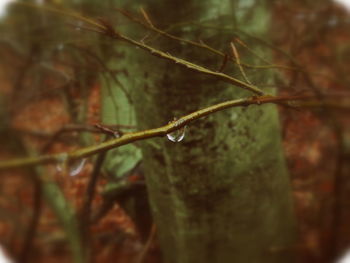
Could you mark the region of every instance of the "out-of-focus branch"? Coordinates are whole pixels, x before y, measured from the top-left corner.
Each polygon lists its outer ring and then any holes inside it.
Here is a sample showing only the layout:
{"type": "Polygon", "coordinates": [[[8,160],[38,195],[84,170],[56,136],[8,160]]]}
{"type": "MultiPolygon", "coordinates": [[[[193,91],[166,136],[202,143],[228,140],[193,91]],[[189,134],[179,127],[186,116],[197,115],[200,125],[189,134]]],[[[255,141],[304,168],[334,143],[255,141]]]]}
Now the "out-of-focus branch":
{"type": "Polygon", "coordinates": [[[42,210],[42,183],[40,179],[34,175],[31,179],[33,184],[33,202],[33,214],[28,224],[28,228],[26,234],[24,238],[23,246],[20,253],[19,258],[19,262],[23,262],[23,263],[31,261],[30,260],[30,254],[32,250],[33,245],[33,241],[35,237],[38,227],[41,214],[42,210]]]}
{"type": "Polygon", "coordinates": [[[147,254],[154,239],[156,232],[156,226],[154,223],[151,228],[151,230],[148,238],[146,244],[145,242],[144,246],[137,257],[135,261],[135,263],[143,263],[147,254]]]}
{"type": "Polygon", "coordinates": [[[90,18],[88,18],[74,12],[70,11],[61,10],[50,6],[46,6],[38,7],[34,5],[23,2],[16,3],[21,4],[29,7],[40,8],[44,9],[44,10],[78,19],[93,27],[93,31],[104,34],[114,39],[119,40],[131,44],[140,48],[148,52],[154,56],[173,62],[183,67],[199,73],[211,76],[228,83],[233,85],[250,91],[258,95],[263,95],[264,93],[262,90],[248,83],[243,82],[235,78],[221,72],[217,72],[204,67],[174,56],[168,53],[159,50],[147,45],[143,43],[130,38],[114,30],[112,26],[107,22],[102,19],[96,21],[90,18]]]}
{"type": "Polygon", "coordinates": [[[194,41],[178,37],[160,29],[154,26],[152,22],[150,22],[149,17],[142,8],[141,11],[147,23],[141,20],[122,9],[114,8],[119,12],[132,21],[139,24],[145,28],[157,33],[160,35],[179,42],[186,43],[195,47],[207,50],[208,51],[221,57],[226,58],[238,64],[238,63],[242,66],[247,68],[260,69],[267,69],[276,68],[288,70],[299,70],[292,67],[282,65],[272,64],[265,61],[269,65],[250,65],[250,64],[238,62],[235,57],[231,56],[227,56],[227,54],[208,45],[201,41],[199,42],[194,41]]]}
{"type": "Polygon", "coordinates": [[[146,18],[146,15],[148,19],[145,18],[148,23],[146,23],[132,15],[124,10],[119,8],[115,8],[117,11],[132,21],[137,23],[144,27],[145,28],[153,31],[161,35],[171,39],[174,40],[184,43],[186,43],[199,48],[205,49],[217,55],[224,57],[225,53],[222,52],[209,46],[202,42],[197,42],[182,38],[176,36],[168,33],[168,32],[161,30],[153,25],[153,24],[149,19],[144,10],[142,8],[142,12],[146,18]]]}
{"type": "Polygon", "coordinates": [[[83,238],[84,246],[88,248],[87,250],[89,254],[90,259],[91,254],[90,245],[91,247],[90,240],[90,235],[91,213],[91,208],[92,202],[95,196],[96,187],[100,173],[106,154],[106,152],[100,152],[97,157],[94,168],[90,177],[86,190],[82,207],[80,214],[80,219],[81,223],[80,227],[82,236],[83,238]]]}

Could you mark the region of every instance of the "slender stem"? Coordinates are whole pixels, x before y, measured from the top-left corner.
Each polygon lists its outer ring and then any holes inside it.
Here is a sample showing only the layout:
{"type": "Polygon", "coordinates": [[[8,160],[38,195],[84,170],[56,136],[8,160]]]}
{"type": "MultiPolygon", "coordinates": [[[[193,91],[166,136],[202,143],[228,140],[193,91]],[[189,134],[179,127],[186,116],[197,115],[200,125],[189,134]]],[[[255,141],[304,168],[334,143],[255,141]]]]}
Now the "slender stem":
{"type": "Polygon", "coordinates": [[[31,261],[30,260],[30,254],[32,250],[33,242],[38,226],[41,213],[42,209],[41,198],[42,200],[42,183],[40,179],[35,175],[32,176],[32,180],[34,191],[33,195],[34,201],[33,214],[28,226],[27,232],[26,232],[23,244],[19,257],[19,262],[23,262],[23,263],[31,261]]]}
{"type": "Polygon", "coordinates": [[[236,59],[237,63],[237,64],[242,75],[244,79],[247,83],[252,84],[245,73],[245,72],[241,64],[239,54],[233,42],[230,43],[230,44],[232,51],[233,54],[236,59]]]}
{"type": "Polygon", "coordinates": [[[174,56],[149,46],[143,43],[130,38],[119,33],[115,33],[112,37],[118,40],[122,40],[123,41],[131,44],[149,52],[153,55],[160,58],[173,62],[187,69],[204,74],[209,75],[228,83],[236,86],[250,91],[258,95],[263,95],[264,93],[262,90],[248,83],[246,83],[228,75],[221,72],[216,72],[204,67],[174,56]]]}
{"type": "MultiPolygon", "coordinates": [[[[216,78],[239,87],[250,91],[258,95],[264,95],[264,92],[260,89],[248,83],[243,82],[239,80],[221,72],[216,72],[204,67],[185,60],[176,57],[169,54],[156,49],[147,45],[143,43],[130,38],[119,33],[115,31],[111,25],[107,22],[101,19],[98,21],[86,17],[71,11],[63,10],[58,9],[50,6],[44,6],[43,9],[51,12],[72,17],[80,20],[92,26],[97,28],[96,32],[103,33],[115,39],[123,41],[138,47],[149,52],[153,55],[160,58],[165,59],[193,71],[212,76],[216,78]]],[[[30,7],[38,8],[37,6],[29,3],[20,2],[17,4],[21,4],[30,7]]]]}
{"type": "Polygon", "coordinates": [[[80,215],[81,221],[81,232],[83,239],[84,245],[87,249],[85,250],[89,253],[88,257],[91,261],[90,240],[90,235],[91,213],[91,206],[93,199],[95,195],[96,187],[100,173],[102,165],[104,161],[106,155],[106,151],[103,151],[98,154],[94,168],[91,174],[90,179],[87,186],[85,194],[84,201],[80,215]]]}
{"type": "Polygon", "coordinates": [[[273,96],[255,96],[248,98],[227,101],[194,112],[177,119],[164,126],[152,129],[137,132],[125,133],[122,137],[110,140],[97,145],[82,148],[74,151],[63,153],[16,159],[0,162],[0,170],[8,169],[18,167],[27,167],[41,164],[56,163],[64,161],[74,160],[86,157],[108,150],[124,145],[137,141],[155,137],[162,137],[169,133],[179,129],[189,124],[194,121],[219,111],[234,107],[265,104],[268,103],[276,103],[278,104],[290,101],[302,100],[314,98],[315,97],[305,95],[303,96],[281,96],[277,97],[273,96]]]}
{"type": "Polygon", "coordinates": [[[148,238],[144,246],[137,257],[135,261],[135,263],[142,263],[144,262],[151,245],[156,233],[156,226],[154,223],[151,228],[151,230],[148,238]]]}
{"type": "Polygon", "coordinates": [[[100,29],[104,29],[104,26],[102,25],[98,22],[92,19],[79,14],[70,10],[65,10],[53,7],[54,6],[44,5],[39,5],[27,2],[21,1],[15,1],[14,4],[16,4],[26,6],[31,8],[40,9],[61,15],[65,16],[69,16],[75,19],[81,20],[82,21],[90,25],[100,29]]]}
{"type": "MultiPolygon", "coordinates": [[[[210,46],[202,42],[197,42],[179,37],[171,34],[154,26],[153,24],[149,22],[149,19],[144,19],[148,22],[146,23],[135,17],[129,13],[124,10],[119,8],[115,8],[115,9],[129,19],[139,24],[145,28],[153,31],[163,36],[176,41],[189,44],[198,48],[204,49],[219,56],[224,57],[227,55],[225,53],[210,46]]],[[[240,65],[247,68],[260,69],[264,69],[277,68],[289,70],[299,70],[295,68],[282,65],[272,64],[268,62],[264,61],[269,64],[267,65],[258,66],[254,65],[250,65],[245,63],[240,63],[240,65]]],[[[236,63],[238,63],[237,59],[229,55],[228,59],[236,63]]]]}

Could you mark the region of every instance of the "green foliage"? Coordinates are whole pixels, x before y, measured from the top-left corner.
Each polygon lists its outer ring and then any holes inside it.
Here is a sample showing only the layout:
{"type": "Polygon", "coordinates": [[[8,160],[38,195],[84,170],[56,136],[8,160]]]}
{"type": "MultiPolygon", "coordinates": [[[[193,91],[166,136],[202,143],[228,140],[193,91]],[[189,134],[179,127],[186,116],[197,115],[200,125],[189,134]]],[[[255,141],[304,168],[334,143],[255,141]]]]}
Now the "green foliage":
{"type": "Polygon", "coordinates": [[[136,147],[132,145],[129,144],[124,146],[119,149],[113,150],[108,153],[108,157],[106,161],[105,168],[109,171],[115,176],[119,177],[123,175],[130,170],[135,167],[137,163],[141,160],[142,156],[140,150],[136,147]]]}
{"type": "MultiPolygon", "coordinates": [[[[123,83],[116,83],[110,78],[106,77],[101,79],[102,89],[102,122],[105,124],[112,124],[110,125],[120,124],[135,125],[135,120],[134,111],[130,101],[128,100],[128,96],[124,93],[129,91],[127,90],[122,90],[120,86],[123,83]]],[[[134,145],[130,144],[114,150],[109,151],[105,161],[105,169],[112,175],[117,177],[121,176],[132,169],[141,160],[142,156],[140,149],[134,145]]]]}

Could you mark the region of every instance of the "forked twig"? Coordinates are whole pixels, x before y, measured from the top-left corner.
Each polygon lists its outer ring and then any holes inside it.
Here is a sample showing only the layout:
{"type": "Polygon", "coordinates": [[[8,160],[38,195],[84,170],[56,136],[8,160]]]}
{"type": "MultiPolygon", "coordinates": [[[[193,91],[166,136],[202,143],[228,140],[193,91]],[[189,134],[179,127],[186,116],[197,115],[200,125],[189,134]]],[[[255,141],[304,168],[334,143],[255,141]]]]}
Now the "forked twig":
{"type": "Polygon", "coordinates": [[[235,58],[236,58],[237,64],[242,75],[246,82],[252,85],[252,84],[246,75],[240,61],[240,58],[237,50],[233,42],[230,42],[230,47],[231,45],[232,52],[235,58]]]}

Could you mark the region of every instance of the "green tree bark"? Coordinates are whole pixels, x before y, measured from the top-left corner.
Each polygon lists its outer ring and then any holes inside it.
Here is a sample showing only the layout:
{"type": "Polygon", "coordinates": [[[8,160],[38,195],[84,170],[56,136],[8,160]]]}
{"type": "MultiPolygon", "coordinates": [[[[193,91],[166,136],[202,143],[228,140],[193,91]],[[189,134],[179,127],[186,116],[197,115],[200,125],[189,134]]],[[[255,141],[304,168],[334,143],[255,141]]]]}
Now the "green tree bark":
{"type": "MultiPolygon", "coordinates": [[[[285,257],[293,248],[294,224],[289,181],[282,152],[278,115],[275,106],[265,105],[224,111],[203,119],[188,127],[185,139],[177,144],[162,138],[149,140],[141,144],[147,182],[153,214],[157,227],[165,262],[189,263],[200,262],[222,263],[285,262],[292,261],[292,257],[285,257]]],[[[176,117],[218,102],[250,95],[249,93],[211,78],[193,73],[133,48],[127,48],[123,51],[133,89],[133,97],[139,129],[153,128],[164,124],[176,117]]],[[[225,31],[224,27],[236,26],[258,37],[265,37],[269,22],[269,15],[265,1],[194,0],[188,1],[169,0],[167,1],[146,0],[137,2],[148,10],[156,25],[161,28],[178,25],[183,22],[195,21],[215,28],[183,24],[170,32],[186,38],[200,39],[216,48],[229,51],[229,43],[235,35],[233,31],[225,31]]],[[[159,37],[148,43],[174,55],[214,69],[218,68],[221,60],[205,51],[159,37]]],[[[257,85],[269,82],[272,74],[261,70],[248,72],[251,81],[257,85]]],[[[128,34],[141,39],[146,33],[139,34],[133,29],[128,28],[128,34]]],[[[247,54],[241,54],[243,60],[255,63],[256,58],[247,54]]],[[[228,66],[225,72],[239,74],[237,69],[228,66]]],[[[248,43],[253,48],[254,43],[248,43]]]]}

